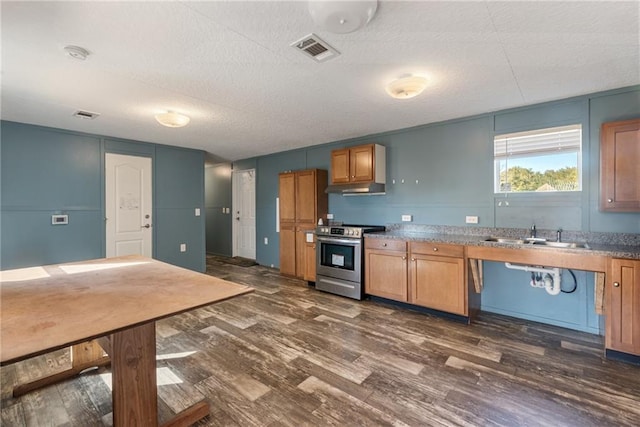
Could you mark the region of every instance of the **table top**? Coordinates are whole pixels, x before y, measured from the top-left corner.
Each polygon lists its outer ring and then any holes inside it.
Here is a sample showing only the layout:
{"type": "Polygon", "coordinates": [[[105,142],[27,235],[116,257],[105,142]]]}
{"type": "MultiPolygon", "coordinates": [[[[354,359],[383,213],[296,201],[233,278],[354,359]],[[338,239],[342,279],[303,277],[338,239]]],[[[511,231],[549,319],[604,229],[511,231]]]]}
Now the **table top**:
{"type": "Polygon", "coordinates": [[[167,317],[253,291],[252,288],[140,256],[128,256],[10,270],[0,272],[0,363],[4,365],[145,323],[167,317]]]}

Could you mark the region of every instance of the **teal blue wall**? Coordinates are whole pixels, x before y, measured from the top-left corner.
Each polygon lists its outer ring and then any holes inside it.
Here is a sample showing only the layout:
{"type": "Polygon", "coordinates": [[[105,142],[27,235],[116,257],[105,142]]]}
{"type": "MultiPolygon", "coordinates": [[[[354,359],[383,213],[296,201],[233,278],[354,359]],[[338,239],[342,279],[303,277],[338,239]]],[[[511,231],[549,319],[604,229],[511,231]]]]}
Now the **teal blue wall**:
{"type": "Polygon", "coordinates": [[[104,195],[104,153],[109,152],[150,157],[153,161],[154,207],[154,258],[198,271],[205,270],[204,229],[204,152],[140,142],[115,139],[11,122],[2,121],[0,155],[1,159],[0,266],[5,269],[97,258],[105,256],[104,195]],[[51,226],[51,215],[55,213],[69,214],[69,225],[51,226]],[[184,253],[179,252],[179,243],[186,243],[188,250],[184,253]],[[203,210],[200,217],[195,217],[195,207],[203,210]]]}
{"type": "MultiPolygon", "coordinates": [[[[264,156],[248,161],[257,168],[256,204],[257,210],[257,260],[259,264],[279,266],[279,237],[275,227],[275,201],[278,195],[278,172],[310,168],[329,169],[331,149],[373,142],[386,146],[387,190],[384,196],[345,197],[334,194],[329,195],[329,211],[344,222],[378,224],[399,223],[403,214],[412,214],[414,223],[421,224],[465,226],[465,215],[479,215],[479,226],[528,228],[534,222],[541,230],[561,227],[566,230],[639,233],[640,229],[640,213],[602,213],[598,211],[599,179],[599,129],[602,122],[640,117],[640,87],[632,87],[531,106],[342,141],[264,156]],[[493,193],[493,135],[501,133],[561,125],[580,122],[583,126],[583,191],[578,193],[510,195],[506,198],[493,193]],[[269,245],[263,245],[264,237],[268,237],[269,245]]],[[[528,273],[508,271],[500,264],[488,266],[485,276],[486,287],[482,297],[483,309],[597,333],[600,328],[600,319],[593,314],[593,274],[578,272],[578,289],[575,293],[550,296],[543,290],[528,287],[528,273]]],[[[568,289],[572,286],[570,274],[565,273],[563,279],[568,289]]],[[[233,165],[245,165],[247,160],[233,165]]]]}

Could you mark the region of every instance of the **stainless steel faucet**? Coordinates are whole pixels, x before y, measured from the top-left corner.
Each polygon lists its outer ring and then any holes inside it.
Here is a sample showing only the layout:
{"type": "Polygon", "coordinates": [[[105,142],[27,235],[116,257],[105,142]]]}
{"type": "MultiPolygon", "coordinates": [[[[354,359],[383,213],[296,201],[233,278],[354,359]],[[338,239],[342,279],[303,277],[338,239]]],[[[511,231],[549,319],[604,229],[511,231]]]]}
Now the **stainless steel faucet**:
{"type": "Polygon", "coordinates": [[[563,231],[562,228],[558,228],[557,233],[557,237],[556,241],[559,242],[561,242],[562,232],[563,231]]]}
{"type": "Polygon", "coordinates": [[[536,238],[537,234],[536,226],[534,223],[531,227],[530,232],[530,238],[536,238]]]}

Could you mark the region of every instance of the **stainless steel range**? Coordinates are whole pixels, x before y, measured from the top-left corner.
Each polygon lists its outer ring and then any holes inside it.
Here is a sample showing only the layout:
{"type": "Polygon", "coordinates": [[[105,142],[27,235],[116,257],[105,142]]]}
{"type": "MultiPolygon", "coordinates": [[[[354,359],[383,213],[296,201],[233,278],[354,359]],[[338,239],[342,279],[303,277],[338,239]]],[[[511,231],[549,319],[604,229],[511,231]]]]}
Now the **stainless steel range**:
{"type": "Polygon", "coordinates": [[[385,226],[343,225],[321,225],[316,228],[317,254],[316,289],[360,300],[363,296],[364,271],[363,266],[364,259],[363,242],[365,233],[385,231],[385,226]]]}

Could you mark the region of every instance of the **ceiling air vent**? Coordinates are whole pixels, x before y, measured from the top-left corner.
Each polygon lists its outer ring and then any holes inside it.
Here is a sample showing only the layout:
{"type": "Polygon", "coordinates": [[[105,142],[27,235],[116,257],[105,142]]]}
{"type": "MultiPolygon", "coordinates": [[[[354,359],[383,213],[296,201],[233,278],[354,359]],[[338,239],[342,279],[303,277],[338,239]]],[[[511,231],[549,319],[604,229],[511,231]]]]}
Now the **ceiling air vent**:
{"type": "Polygon", "coordinates": [[[329,44],[322,40],[316,35],[312,33],[297,41],[291,44],[291,46],[305,53],[317,62],[323,62],[341,54],[338,51],[330,46],[329,44]]]}
{"type": "Polygon", "coordinates": [[[91,112],[81,110],[77,110],[73,115],[73,116],[85,119],[94,119],[100,115],[99,113],[91,112]]]}

